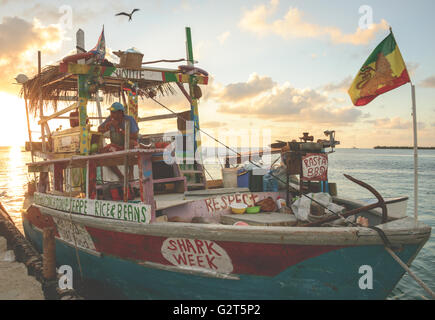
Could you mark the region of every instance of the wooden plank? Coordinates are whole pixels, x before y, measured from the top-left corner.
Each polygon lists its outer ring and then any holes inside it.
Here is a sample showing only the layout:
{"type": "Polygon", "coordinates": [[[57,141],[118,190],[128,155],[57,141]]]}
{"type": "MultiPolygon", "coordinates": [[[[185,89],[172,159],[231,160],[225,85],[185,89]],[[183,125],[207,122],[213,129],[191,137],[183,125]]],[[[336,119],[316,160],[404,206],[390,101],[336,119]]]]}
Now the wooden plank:
{"type": "Polygon", "coordinates": [[[57,83],[67,79],[71,77],[72,76],[74,75],[72,74],[67,74],[57,79],[43,85],[42,87],[46,87],[57,83]]]}
{"type": "Polygon", "coordinates": [[[56,118],[61,115],[73,110],[77,108],[77,103],[75,103],[70,106],[66,108],[54,113],[49,116],[43,117],[45,116],[42,116],[40,121],[38,121],[38,124],[46,123],[48,121],[52,119],[56,118]]]}
{"type": "Polygon", "coordinates": [[[49,166],[47,165],[37,165],[33,166],[28,166],[28,171],[29,173],[36,172],[49,172],[49,166]]]}
{"type": "MultiPolygon", "coordinates": [[[[59,116],[55,118],[58,119],[79,119],[79,117],[78,116],[74,117],[66,116],[59,116]]],[[[87,119],[94,120],[106,119],[108,117],[89,117],[88,115],[87,119]]]]}
{"type": "Polygon", "coordinates": [[[269,213],[243,214],[239,214],[221,215],[221,223],[229,225],[233,225],[236,221],[242,221],[247,223],[253,226],[293,226],[297,224],[297,218],[292,214],[281,213],[275,212],[269,213]]]}
{"type": "Polygon", "coordinates": [[[140,173],[139,171],[141,186],[140,188],[141,192],[141,198],[144,203],[151,205],[151,221],[153,222],[155,218],[156,203],[154,199],[154,193],[153,182],[152,169],[151,154],[141,154],[139,158],[139,163],[140,173]]]}
{"type": "Polygon", "coordinates": [[[173,113],[169,114],[159,115],[146,117],[138,118],[138,120],[137,122],[151,121],[156,120],[168,119],[172,118],[176,118],[178,117],[178,113],[172,114],[173,113]]]}
{"type": "MultiPolygon", "coordinates": [[[[78,101],[78,97],[76,96],[58,96],[60,97],[54,96],[50,96],[44,99],[46,100],[63,101],[78,101]]],[[[97,99],[95,98],[91,98],[87,100],[90,101],[97,101],[97,99]]],[[[102,102],[104,98],[100,97],[99,96],[98,101],[102,102]]]]}
{"type": "MultiPolygon", "coordinates": [[[[314,245],[344,245],[348,246],[355,245],[385,245],[375,230],[359,227],[302,227],[260,226],[238,227],[227,225],[184,223],[176,223],[138,224],[133,222],[108,219],[76,214],[71,215],[68,213],[36,205],[35,206],[44,214],[63,219],[70,219],[76,223],[104,230],[144,235],[159,236],[167,238],[168,234],[176,238],[193,238],[217,241],[234,241],[256,243],[268,243],[314,245]]],[[[420,222],[414,223],[414,218],[404,218],[397,221],[396,225],[385,224],[384,232],[393,244],[420,244],[429,238],[431,231],[430,227],[420,222]]]]}
{"type": "Polygon", "coordinates": [[[146,154],[161,153],[165,150],[161,149],[133,149],[129,150],[125,150],[108,153],[104,153],[91,155],[87,156],[73,154],[75,155],[60,159],[55,159],[44,161],[25,163],[29,166],[52,164],[57,163],[65,163],[69,164],[71,161],[71,164],[78,163],[85,163],[89,159],[101,160],[116,159],[123,159],[123,156],[127,154],[133,156],[138,156],[141,154],[146,154]]]}
{"type": "Polygon", "coordinates": [[[159,183],[168,183],[180,181],[183,181],[187,178],[183,177],[171,177],[173,178],[156,179],[153,180],[153,182],[154,184],[159,183]]]}
{"type": "Polygon", "coordinates": [[[250,192],[249,188],[221,188],[217,189],[209,189],[203,190],[189,191],[185,192],[185,196],[198,196],[202,195],[207,196],[213,195],[230,194],[235,193],[250,192]]]}
{"type": "Polygon", "coordinates": [[[120,68],[118,66],[110,77],[112,79],[127,80],[136,81],[140,80],[162,82],[174,82],[189,83],[192,79],[196,80],[198,84],[208,84],[208,77],[201,75],[194,75],[184,74],[179,71],[181,70],[171,71],[164,71],[164,69],[156,69],[152,70],[149,68],[134,69],[120,68]]]}

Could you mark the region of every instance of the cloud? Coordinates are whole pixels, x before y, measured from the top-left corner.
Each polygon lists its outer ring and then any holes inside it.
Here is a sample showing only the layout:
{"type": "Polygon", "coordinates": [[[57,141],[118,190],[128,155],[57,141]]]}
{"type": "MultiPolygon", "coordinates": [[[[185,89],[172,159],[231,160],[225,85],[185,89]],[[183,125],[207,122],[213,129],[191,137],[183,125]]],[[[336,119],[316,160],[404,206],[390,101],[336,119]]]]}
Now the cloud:
{"type": "Polygon", "coordinates": [[[340,108],[336,108],[336,101],[319,91],[310,88],[302,89],[294,88],[288,83],[278,84],[269,77],[259,75],[255,73],[250,76],[247,82],[242,82],[231,84],[221,87],[214,85],[213,92],[208,98],[218,103],[217,113],[237,115],[247,117],[252,117],[275,122],[296,122],[300,121],[306,123],[345,125],[351,125],[359,119],[367,116],[360,109],[350,106],[340,108]]]}
{"type": "Polygon", "coordinates": [[[233,83],[228,85],[224,87],[214,86],[211,92],[209,93],[208,98],[213,98],[218,99],[222,101],[230,101],[234,102],[239,101],[256,96],[264,92],[273,88],[275,84],[270,77],[264,76],[260,76],[254,72],[250,76],[247,82],[243,82],[233,83]]]}
{"type": "Polygon", "coordinates": [[[313,109],[303,109],[301,112],[301,118],[306,121],[308,121],[319,124],[324,124],[347,125],[352,124],[361,118],[365,117],[360,109],[356,108],[352,106],[340,108],[332,108],[320,107],[313,109]]]}
{"type": "Polygon", "coordinates": [[[35,55],[37,50],[41,50],[45,55],[49,55],[59,50],[63,40],[63,31],[56,25],[43,26],[36,18],[31,22],[22,19],[18,17],[4,17],[0,25],[0,64],[2,65],[0,69],[0,90],[11,91],[16,92],[17,88],[12,86],[13,80],[18,73],[29,73],[29,76],[35,72],[35,55]]]}
{"type": "Polygon", "coordinates": [[[243,16],[239,23],[239,27],[244,30],[252,32],[260,36],[264,36],[270,34],[275,34],[280,36],[285,39],[296,38],[312,38],[329,37],[332,42],[337,44],[341,43],[357,45],[364,45],[374,38],[379,31],[388,29],[388,23],[384,20],[377,24],[372,24],[372,27],[368,29],[362,29],[358,28],[354,33],[348,34],[344,34],[339,28],[331,26],[323,26],[304,21],[303,14],[299,9],[290,7],[283,18],[268,22],[268,20],[276,11],[280,0],[271,0],[269,5],[258,5],[251,10],[245,11],[243,16]]]}
{"type": "Polygon", "coordinates": [[[201,128],[215,128],[224,127],[228,124],[224,122],[214,121],[207,121],[209,122],[205,122],[201,123],[201,128]]]}
{"type": "Polygon", "coordinates": [[[218,40],[221,45],[224,44],[224,43],[230,35],[230,33],[231,32],[227,31],[221,34],[217,37],[218,40]]]}
{"type": "Polygon", "coordinates": [[[339,91],[343,91],[347,92],[347,91],[351,85],[352,81],[353,80],[351,76],[349,76],[345,78],[340,82],[338,83],[329,83],[323,86],[322,89],[323,90],[327,92],[339,91]]]}
{"type": "Polygon", "coordinates": [[[429,77],[423,80],[420,84],[422,87],[431,88],[435,88],[435,76],[430,76],[432,77],[429,77]]]}
{"type": "MultiPolygon", "coordinates": [[[[30,19],[36,18],[42,20],[46,23],[60,24],[64,18],[68,18],[68,15],[71,14],[72,24],[77,27],[90,21],[97,21],[100,16],[106,13],[108,7],[114,14],[117,12],[126,10],[121,1],[111,0],[107,0],[99,2],[92,2],[81,0],[76,0],[73,5],[68,5],[62,2],[54,4],[42,3],[36,3],[31,6],[27,6],[19,16],[30,19]]],[[[128,19],[124,17],[113,17],[120,23],[126,23],[128,19]]]]}
{"type": "Polygon", "coordinates": [[[418,63],[407,61],[406,63],[406,67],[411,78],[412,77],[414,76],[417,69],[419,68],[420,64],[418,63]]]}
{"type": "Polygon", "coordinates": [[[367,122],[372,123],[375,128],[380,129],[407,129],[411,128],[412,125],[411,121],[406,121],[400,118],[400,117],[396,117],[391,119],[390,118],[386,118],[373,120],[367,122]]]}

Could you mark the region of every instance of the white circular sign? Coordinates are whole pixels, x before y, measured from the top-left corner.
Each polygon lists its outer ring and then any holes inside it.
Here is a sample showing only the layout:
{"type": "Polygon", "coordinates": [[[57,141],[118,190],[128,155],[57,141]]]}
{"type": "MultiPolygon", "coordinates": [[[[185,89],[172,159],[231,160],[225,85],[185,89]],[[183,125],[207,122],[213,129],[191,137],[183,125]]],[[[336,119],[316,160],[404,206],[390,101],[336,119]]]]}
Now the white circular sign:
{"type": "Polygon", "coordinates": [[[168,238],[162,243],[161,252],[165,259],[174,265],[179,266],[195,268],[201,268],[223,273],[231,273],[233,270],[233,266],[231,260],[226,251],[215,242],[209,240],[181,238],[168,238]]]}

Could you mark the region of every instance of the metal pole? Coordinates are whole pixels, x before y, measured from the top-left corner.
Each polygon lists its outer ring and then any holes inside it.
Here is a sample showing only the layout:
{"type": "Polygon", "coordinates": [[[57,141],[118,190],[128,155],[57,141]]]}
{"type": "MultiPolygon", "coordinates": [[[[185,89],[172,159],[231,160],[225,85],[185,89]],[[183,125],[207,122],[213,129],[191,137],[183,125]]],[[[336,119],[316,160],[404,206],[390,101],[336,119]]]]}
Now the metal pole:
{"type": "Polygon", "coordinates": [[[415,90],[415,86],[411,83],[412,99],[412,107],[413,125],[414,147],[414,215],[415,221],[417,224],[418,218],[418,152],[417,131],[416,108],[415,90]]]}

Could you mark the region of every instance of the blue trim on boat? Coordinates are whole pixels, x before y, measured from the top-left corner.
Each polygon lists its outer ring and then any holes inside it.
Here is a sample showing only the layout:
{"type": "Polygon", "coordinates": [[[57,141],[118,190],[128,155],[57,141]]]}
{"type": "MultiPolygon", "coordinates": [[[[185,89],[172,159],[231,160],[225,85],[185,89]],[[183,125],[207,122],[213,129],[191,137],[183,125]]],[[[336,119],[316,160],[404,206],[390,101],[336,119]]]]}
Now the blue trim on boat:
{"type": "MultiPolygon", "coordinates": [[[[326,253],[294,265],[274,277],[250,275],[239,275],[240,280],[212,278],[146,267],[135,262],[104,254],[99,257],[95,255],[79,250],[79,257],[84,279],[92,279],[97,282],[110,284],[114,292],[122,293],[124,298],[133,299],[247,299],[251,300],[260,299],[264,300],[271,299],[385,299],[403,275],[404,271],[380,245],[369,245],[344,248],[326,253]],[[359,268],[363,265],[368,265],[372,267],[373,273],[373,289],[360,289],[358,283],[363,274],[359,274],[359,268]]],[[[56,239],[56,258],[60,265],[67,264],[73,268],[75,281],[81,278],[77,262],[75,248],[56,239]]],[[[26,236],[38,250],[42,252],[42,233],[30,225],[27,219],[23,219],[23,225],[26,236]]],[[[402,251],[396,253],[403,261],[407,261],[418,251],[418,245],[404,245],[402,251]]]]}

